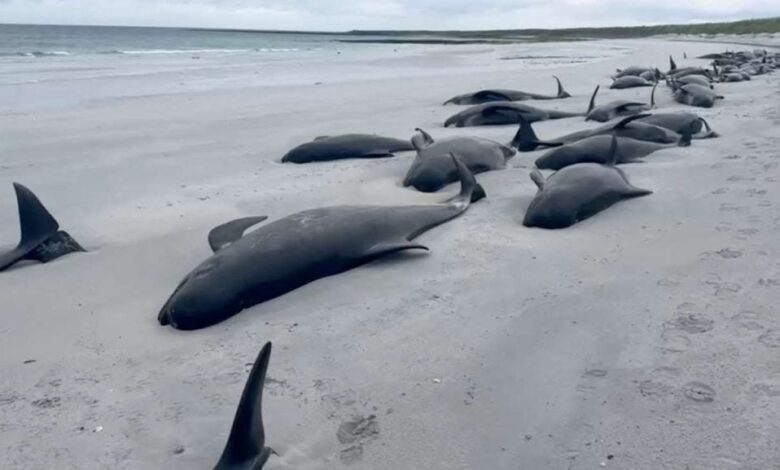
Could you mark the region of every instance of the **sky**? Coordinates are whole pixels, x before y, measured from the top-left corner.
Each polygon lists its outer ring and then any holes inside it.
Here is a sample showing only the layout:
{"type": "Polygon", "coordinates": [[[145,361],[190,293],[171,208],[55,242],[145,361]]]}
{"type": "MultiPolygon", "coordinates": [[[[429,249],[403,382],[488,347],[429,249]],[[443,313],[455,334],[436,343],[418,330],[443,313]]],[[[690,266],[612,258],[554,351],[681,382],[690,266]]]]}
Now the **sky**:
{"type": "Polygon", "coordinates": [[[724,21],[753,18],[780,16],[780,0],[427,0],[0,0],[0,23],[167,26],[260,29],[291,30],[341,31],[356,29],[472,29],[563,28],[569,27],[630,25],[724,21]]]}

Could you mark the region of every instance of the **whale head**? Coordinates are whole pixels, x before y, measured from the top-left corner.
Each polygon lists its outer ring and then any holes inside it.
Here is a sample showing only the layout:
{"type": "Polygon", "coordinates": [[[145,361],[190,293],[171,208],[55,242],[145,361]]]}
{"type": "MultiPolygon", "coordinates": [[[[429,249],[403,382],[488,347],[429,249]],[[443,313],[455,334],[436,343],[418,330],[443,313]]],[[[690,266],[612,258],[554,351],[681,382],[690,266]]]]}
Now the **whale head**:
{"type": "Polygon", "coordinates": [[[174,328],[182,330],[192,330],[208,327],[230,317],[241,310],[240,291],[236,283],[230,281],[230,275],[224,267],[224,260],[217,254],[204,261],[182,280],[159,312],[158,321],[163,326],[170,325],[174,328]]]}

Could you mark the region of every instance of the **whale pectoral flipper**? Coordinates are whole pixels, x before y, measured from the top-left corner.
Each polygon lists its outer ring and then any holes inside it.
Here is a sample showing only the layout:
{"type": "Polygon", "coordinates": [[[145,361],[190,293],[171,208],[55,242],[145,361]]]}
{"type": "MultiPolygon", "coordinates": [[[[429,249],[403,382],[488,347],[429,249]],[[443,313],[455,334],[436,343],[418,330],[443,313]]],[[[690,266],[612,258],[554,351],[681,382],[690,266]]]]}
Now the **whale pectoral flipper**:
{"type": "Polygon", "coordinates": [[[218,226],[211,230],[208,235],[208,241],[213,253],[222,249],[240,239],[247,229],[267,219],[267,216],[255,216],[236,219],[218,226]]]}
{"type": "Polygon", "coordinates": [[[237,468],[236,464],[248,462],[253,462],[253,466],[245,468],[260,469],[269,457],[272,451],[265,446],[265,437],[262,414],[262,395],[268,368],[272,346],[270,341],[261,350],[249,375],[238,406],[226,446],[219,461],[214,470],[237,468]]]}
{"type": "Polygon", "coordinates": [[[535,169],[529,175],[531,180],[535,183],[539,190],[543,189],[544,185],[546,181],[542,173],[537,169],[535,169]]]}
{"type": "Polygon", "coordinates": [[[391,241],[378,243],[367,250],[361,256],[368,259],[373,259],[392,253],[402,251],[418,249],[427,251],[431,251],[428,247],[421,244],[405,240],[399,241],[391,241]]]}

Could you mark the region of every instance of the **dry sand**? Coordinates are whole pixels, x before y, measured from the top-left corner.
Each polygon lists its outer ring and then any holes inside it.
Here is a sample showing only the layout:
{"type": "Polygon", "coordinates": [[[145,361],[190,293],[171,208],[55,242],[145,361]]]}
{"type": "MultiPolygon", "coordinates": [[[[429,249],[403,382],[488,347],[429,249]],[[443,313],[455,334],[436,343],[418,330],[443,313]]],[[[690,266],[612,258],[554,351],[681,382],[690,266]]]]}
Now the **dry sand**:
{"type": "MultiPolygon", "coordinates": [[[[663,151],[625,169],[634,185],[655,191],[653,196],[627,201],[565,231],[525,229],[519,221],[536,190],[527,173],[538,153],[518,154],[507,169],[478,176],[489,195],[460,218],[424,234],[419,240],[433,249],[430,254],[394,256],[309,285],[202,331],[181,332],[157,325],[156,313],[180,279],[209,253],[205,235],[211,227],[234,217],[262,214],[274,219],[305,208],[346,203],[400,204],[441,200],[445,194],[425,195],[398,186],[413,155],[374,161],[347,161],[299,166],[276,163],[289,147],[323,133],[372,132],[406,138],[419,125],[436,137],[473,134],[508,142],[514,127],[441,129],[441,122],[458,108],[439,105],[452,95],[487,86],[553,92],[552,72],[558,74],[574,98],[540,105],[569,110],[583,110],[595,84],[606,85],[615,66],[655,64],[665,69],[668,54],[695,56],[724,49],[724,45],[646,40],[593,43],[623,52],[591,63],[522,70],[518,61],[496,61],[496,48],[438,48],[363,67],[394,67],[393,78],[329,81],[321,85],[249,86],[111,98],[28,109],[5,109],[0,116],[0,241],[9,246],[19,237],[11,181],[29,185],[88,252],[44,265],[26,265],[0,274],[0,469],[211,469],[222,450],[250,364],[265,340],[274,342],[264,406],[267,442],[279,455],[269,460],[268,469],[708,469],[780,469],[780,319],[777,314],[780,284],[780,134],[780,73],[718,87],[727,98],[712,109],[699,111],[723,137],[663,151]]],[[[535,124],[542,139],[589,126],[579,118],[535,124]]],[[[646,97],[648,90],[602,91],[601,102],[617,97],[646,97]]],[[[665,88],[659,94],[660,112],[680,109],[665,88]]]]}

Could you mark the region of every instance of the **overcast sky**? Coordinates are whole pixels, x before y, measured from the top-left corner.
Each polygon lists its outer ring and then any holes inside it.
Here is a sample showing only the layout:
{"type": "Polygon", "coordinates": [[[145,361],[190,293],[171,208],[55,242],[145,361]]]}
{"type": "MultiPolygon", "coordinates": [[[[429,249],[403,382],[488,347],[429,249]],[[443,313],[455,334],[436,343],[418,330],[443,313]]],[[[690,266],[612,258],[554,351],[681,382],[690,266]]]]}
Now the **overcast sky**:
{"type": "Polygon", "coordinates": [[[0,0],[0,23],[87,24],[173,26],[266,29],[321,30],[336,31],[354,29],[477,29],[625,25],[714,21],[780,16],[780,0],[0,0]]]}

